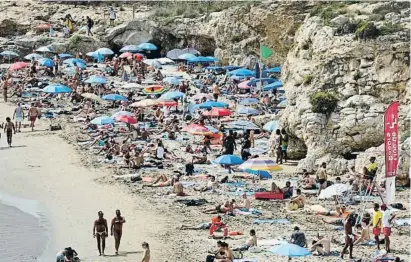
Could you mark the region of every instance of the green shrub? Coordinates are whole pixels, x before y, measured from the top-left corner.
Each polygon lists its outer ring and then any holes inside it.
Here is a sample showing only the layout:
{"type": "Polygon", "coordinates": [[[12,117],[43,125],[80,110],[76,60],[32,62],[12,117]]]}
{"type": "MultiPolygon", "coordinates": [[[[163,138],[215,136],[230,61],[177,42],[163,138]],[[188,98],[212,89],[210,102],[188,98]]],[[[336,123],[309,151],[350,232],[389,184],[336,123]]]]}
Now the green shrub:
{"type": "Polygon", "coordinates": [[[388,22],[382,25],[379,30],[381,35],[387,35],[400,31],[404,29],[402,25],[394,23],[388,22]]]}
{"type": "Polygon", "coordinates": [[[321,113],[327,115],[327,116],[332,114],[331,113],[336,109],[338,104],[338,100],[336,96],[334,94],[327,92],[321,92],[321,91],[313,94],[310,98],[310,102],[312,106],[312,112],[317,113],[321,113]]]}
{"type": "Polygon", "coordinates": [[[377,38],[378,35],[380,35],[380,31],[375,27],[374,23],[366,21],[360,21],[357,25],[357,27],[355,31],[355,38],[358,39],[365,39],[363,40],[369,39],[373,39],[377,38]]]}
{"type": "Polygon", "coordinates": [[[72,43],[70,44],[76,45],[82,41],[82,38],[78,35],[76,34],[74,35],[69,38],[69,41],[72,43]]]}
{"type": "Polygon", "coordinates": [[[312,76],[310,75],[304,75],[303,79],[303,83],[304,85],[308,85],[311,84],[312,80],[312,76]]]}
{"type": "Polygon", "coordinates": [[[325,4],[321,3],[313,7],[310,13],[311,16],[318,16],[322,18],[323,20],[324,25],[326,25],[330,26],[330,20],[331,20],[341,14],[343,14],[347,13],[347,9],[346,8],[347,4],[345,3],[339,2],[341,3],[335,2],[337,3],[325,4]]]}
{"type": "Polygon", "coordinates": [[[407,131],[403,134],[401,135],[400,133],[400,143],[404,143],[406,139],[410,137],[410,132],[409,130],[407,131]]]}

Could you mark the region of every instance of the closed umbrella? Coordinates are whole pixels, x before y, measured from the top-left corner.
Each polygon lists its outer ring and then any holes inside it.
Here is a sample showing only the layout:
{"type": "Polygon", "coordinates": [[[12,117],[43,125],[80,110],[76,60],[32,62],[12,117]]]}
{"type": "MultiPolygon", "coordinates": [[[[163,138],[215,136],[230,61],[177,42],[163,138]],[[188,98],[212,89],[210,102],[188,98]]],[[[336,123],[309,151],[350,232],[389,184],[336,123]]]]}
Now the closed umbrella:
{"type": "Polygon", "coordinates": [[[270,253],[271,252],[276,255],[290,257],[288,258],[295,257],[308,256],[311,254],[309,250],[298,245],[293,244],[289,243],[283,243],[270,249],[270,253]]]}
{"type": "Polygon", "coordinates": [[[95,53],[98,53],[104,56],[109,56],[114,54],[114,53],[111,49],[107,48],[100,48],[96,50],[95,53]]]}
{"type": "Polygon", "coordinates": [[[102,97],[104,100],[111,101],[127,101],[129,100],[125,97],[121,95],[115,94],[110,94],[106,95],[102,97]]]}
{"type": "Polygon", "coordinates": [[[149,107],[158,105],[158,101],[157,100],[149,99],[144,99],[146,100],[142,100],[138,102],[136,102],[130,105],[132,107],[149,107]]]}
{"type": "Polygon", "coordinates": [[[137,122],[137,121],[134,117],[126,115],[121,115],[116,118],[116,121],[121,122],[123,122],[129,124],[136,124],[137,122]]]}
{"type": "Polygon", "coordinates": [[[347,184],[334,184],[322,190],[321,191],[320,195],[317,197],[320,199],[329,199],[334,197],[335,196],[341,196],[343,193],[348,191],[351,190],[352,186],[347,184]]]}
{"type": "Polygon", "coordinates": [[[209,111],[205,111],[203,114],[204,116],[217,117],[225,116],[229,116],[231,115],[231,111],[229,109],[223,108],[213,108],[209,111]]]}
{"type": "Polygon", "coordinates": [[[40,66],[44,66],[49,68],[53,68],[54,66],[54,61],[51,59],[47,58],[43,58],[38,61],[40,66]]]}
{"type": "Polygon", "coordinates": [[[158,49],[157,46],[153,45],[155,44],[149,43],[143,43],[139,45],[138,44],[138,48],[140,48],[142,50],[149,51],[153,51],[158,49]]]}
{"type": "Polygon", "coordinates": [[[32,61],[31,60],[34,58],[36,60],[42,59],[44,57],[42,56],[41,55],[36,53],[31,53],[33,54],[30,54],[24,57],[24,59],[32,61]]]}
{"type": "Polygon", "coordinates": [[[61,93],[68,93],[72,92],[72,89],[64,85],[60,84],[53,84],[49,85],[44,88],[43,88],[42,92],[49,93],[56,93],[54,94],[61,93]]]}
{"type": "Polygon", "coordinates": [[[264,130],[271,132],[277,129],[278,125],[279,125],[279,121],[277,120],[274,120],[267,122],[263,127],[264,130]]]}
{"type": "Polygon", "coordinates": [[[237,113],[239,114],[250,115],[258,115],[261,113],[258,110],[250,107],[240,107],[237,109],[237,113]]]}
{"type": "Polygon", "coordinates": [[[22,62],[17,62],[11,65],[10,66],[8,69],[10,71],[16,71],[21,70],[28,66],[29,64],[30,63],[22,62]]]}
{"type": "Polygon", "coordinates": [[[254,68],[255,72],[255,76],[256,78],[260,78],[260,68],[259,63],[256,63],[254,68]]]}
{"type": "Polygon", "coordinates": [[[125,52],[133,53],[137,53],[143,50],[141,49],[136,45],[127,45],[120,49],[120,52],[124,53],[125,52]]]}
{"type": "Polygon", "coordinates": [[[100,125],[112,124],[116,121],[108,116],[101,116],[96,118],[91,121],[91,124],[100,125]]]}
{"type": "Polygon", "coordinates": [[[222,108],[230,106],[227,104],[222,102],[212,101],[208,101],[203,103],[202,103],[198,105],[197,106],[201,109],[210,109],[214,107],[222,108]]]}

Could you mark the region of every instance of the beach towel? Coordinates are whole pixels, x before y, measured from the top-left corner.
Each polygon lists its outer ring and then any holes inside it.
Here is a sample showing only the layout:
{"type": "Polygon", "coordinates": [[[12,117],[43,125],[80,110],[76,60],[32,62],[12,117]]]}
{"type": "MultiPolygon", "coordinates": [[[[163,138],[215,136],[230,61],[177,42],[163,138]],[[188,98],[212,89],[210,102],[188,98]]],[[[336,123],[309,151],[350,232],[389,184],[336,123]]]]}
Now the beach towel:
{"type": "Polygon", "coordinates": [[[291,222],[287,219],[256,219],[251,223],[256,224],[287,224],[291,222]]]}
{"type": "Polygon", "coordinates": [[[198,183],[189,181],[182,181],[181,183],[185,188],[188,187],[196,186],[198,183]]]}
{"type": "Polygon", "coordinates": [[[409,218],[405,218],[401,219],[395,219],[394,222],[397,226],[409,226],[411,223],[411,219],[409,218]]]}
{"type": "Polygon", "coordinates": [[[250,209],[248,210],[244,208],[239,208],[241,209],[236,209],[234,210],[236,214],[245,215],[253,215],[258,216],[262,215],[262,212],[259,211],[254,209],[250,209]]]}

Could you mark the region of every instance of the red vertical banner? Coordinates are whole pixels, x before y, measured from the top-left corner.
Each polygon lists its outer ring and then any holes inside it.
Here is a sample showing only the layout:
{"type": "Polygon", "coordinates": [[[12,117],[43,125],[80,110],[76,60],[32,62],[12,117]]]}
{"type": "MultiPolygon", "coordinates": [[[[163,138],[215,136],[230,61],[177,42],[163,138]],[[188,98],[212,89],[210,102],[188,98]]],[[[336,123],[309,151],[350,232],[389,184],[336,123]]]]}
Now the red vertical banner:
{"type": "Polygon", "coordinates": [[[385,175],[387,177],[395,177],[397,174],[398,160],[399,156],[398,143],[398,113],[399,103],[400,102],[396,101],[389,106],[385,113],[384,118],[384,132],[385,154],[385,166],[386,170],[385,175]]]}

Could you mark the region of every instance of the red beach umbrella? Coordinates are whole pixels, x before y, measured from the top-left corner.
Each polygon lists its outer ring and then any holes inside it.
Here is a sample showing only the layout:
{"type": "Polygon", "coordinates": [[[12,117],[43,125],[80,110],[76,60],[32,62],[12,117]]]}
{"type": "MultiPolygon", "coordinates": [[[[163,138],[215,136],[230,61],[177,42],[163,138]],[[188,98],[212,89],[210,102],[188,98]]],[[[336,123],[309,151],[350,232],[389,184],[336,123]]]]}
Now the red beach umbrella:
{"type": "Polygon", "coordinates": [[[115,119],[119,122],[123,122],[129,124],[136,124],[137,122],[138,121],[134,118],[130,116],[125,115],[121,115],[115,119]]]}
{"type": "Polygon", "coordinates": [[[171,100],[157,100],[158,104],[158,105],[165,106],[169,106],[169,107],[173,106],[177,106],[178,104],[178,102],[171,100]]]}
{"type": "Polygon", "coordinates": [[[46,30],[50,29],[51,25],[46,23],[42,23],[44,24],[39,24],[37,27],[38,30],[46,30]]]}
{"type": "Polygon", "coordinates": [[[122,54],[118,57],[123,58],[128,58],[133,56],[133,54],[128,52],[122,54]]]}
{"type": "Polygon", "coordinates": [[[229,116],[231,115],[231,111],[229,109],[223,108],[211,108],[213,109],[209,111],[205,111],[203,114],[204,116],[217,117],[225,116],[229,116]]]}
{"type": "Polygon", "coordinates": [[[23,62],[17,62],[11,65],[10,66],[8,70],[11,71],[15,71],[23,69],[29,65],[29,63],[23,62]]]}
{"type": "Polygon", "coordinates": [[[200,134],[200,135],[204,133],[211,132],[206,127],[196,124],[191,124],[186,126],[181,130],[192,134],[200,134]]]}

